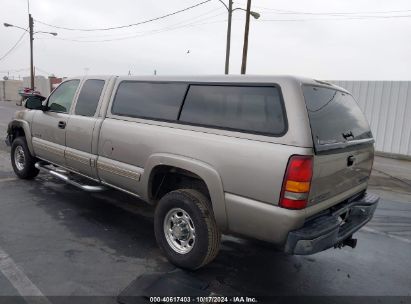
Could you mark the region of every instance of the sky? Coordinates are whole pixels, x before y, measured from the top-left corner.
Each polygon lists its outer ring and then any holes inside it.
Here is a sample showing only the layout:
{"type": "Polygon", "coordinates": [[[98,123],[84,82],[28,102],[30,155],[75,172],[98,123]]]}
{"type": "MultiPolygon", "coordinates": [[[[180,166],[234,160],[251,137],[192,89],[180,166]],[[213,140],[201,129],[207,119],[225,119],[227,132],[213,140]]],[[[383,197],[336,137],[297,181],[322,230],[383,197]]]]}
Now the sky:
{"type": "MultiPolygon", "coordinates": [[[[73,31],[51,27],[43,23],[69,28],[90,29],[113,27],[135,23],[168,14],[199,3],[205,0],[118,0],[114,1],[98,0],[30,0],[30,12],[35,20],[34,31],[57,32],[57,36],[41,33],[35,34],[34,47],[34,60],[37,75],[71,76],[88,74],[141,75],[151,75],[156,71],[158,75],[224,74],[227,22],[227,9],[217,0],[213,0],[184,12],[159,20],[132,27],[106,31],[73,31]]],[[[281,74],[298,75],[326,80],[411,80],[411,0],[252,0],[252,10],[261,15],[258,20],[251,17],[247,69],[247,74],[281,74]]],[[[0,0],[0,58],[15,44],[23,33],[21,29],[1,26],[4,22],[28,28],[28,9],[27,0],[0,0]]],[[[0,60],[0,77],[7,75],[15,79],[29,75],[29,38],[26,34],[18,45],[7,57],[0,60]]],[[[233,14],[230,66],[230,74],[240,74],[246,12],[237,9],[233,14]]],[[[234,7],[246,8],[246,0],[234,0],[234,7]]]]}

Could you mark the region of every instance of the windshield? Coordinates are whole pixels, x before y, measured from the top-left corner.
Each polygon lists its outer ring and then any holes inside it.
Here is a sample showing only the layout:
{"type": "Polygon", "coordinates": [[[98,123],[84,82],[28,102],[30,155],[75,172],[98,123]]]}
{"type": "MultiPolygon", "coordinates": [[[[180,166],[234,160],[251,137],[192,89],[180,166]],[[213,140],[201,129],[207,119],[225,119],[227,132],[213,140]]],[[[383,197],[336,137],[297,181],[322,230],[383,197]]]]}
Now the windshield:
{"type": "Polygon", "coordinates": [[[367,121],[353,97],[349,94],[338,90],[321,87],[305,85],[303,91],[308,112],[314,144],[316,148],[323,145],[346,143],[353,140],[368,139],[373,138],[367,121]]]}

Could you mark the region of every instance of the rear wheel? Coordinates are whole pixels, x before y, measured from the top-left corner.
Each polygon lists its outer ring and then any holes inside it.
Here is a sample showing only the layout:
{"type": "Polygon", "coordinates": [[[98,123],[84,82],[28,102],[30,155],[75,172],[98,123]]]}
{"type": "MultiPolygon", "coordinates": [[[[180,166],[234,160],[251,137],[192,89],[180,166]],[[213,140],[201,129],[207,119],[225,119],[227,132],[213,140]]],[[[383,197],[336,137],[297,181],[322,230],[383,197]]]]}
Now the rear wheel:
{"type": "Polygon", "coordinates": [[[39,171],[35,166],[36,159],[31,155],[27,145],[27,143],[24,137],[18,137],[13,141],[11,149],[11,161],[13,169],[15,173],[19,178],[24,179],[32,179],[38,175],[39,171]]]}
{"type": "Polygon", "coordinates": [[[169,261],[180,267],[193,270],[201,267],[212,261],[217,255],[219,248],[221,236],[216,224],[211,207],[211,202],[202,194],[196,190],[188,189],[180,189],[169,193],[163,196],[156,209],[154,218],[156,239],[159,246],[165,254],[169,261]]]}

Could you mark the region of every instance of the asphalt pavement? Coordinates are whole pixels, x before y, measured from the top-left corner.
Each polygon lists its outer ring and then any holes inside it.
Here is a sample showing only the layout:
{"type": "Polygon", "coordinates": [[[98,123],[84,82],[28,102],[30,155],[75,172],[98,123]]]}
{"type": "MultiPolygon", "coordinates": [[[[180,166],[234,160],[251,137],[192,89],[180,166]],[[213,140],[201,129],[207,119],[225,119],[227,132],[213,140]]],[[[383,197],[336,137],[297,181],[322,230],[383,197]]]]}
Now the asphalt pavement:
{"type": "MultiPolygon", "coordinates": [[[[67,296],[107,296],[107,302],[114,303],[118,294],[140,275],[154,273],[163,273],[177,270],[162,255],[156,244],[153,229],[152,209],[144,203],[114,190],[96,194],[85,193],[42,173],[33,182],[16,179],[10,164],[9,150],[1,139],[0,146],[0,296],[24,295],[67,296]]],[[[215,261],[202,269],[187,274],[207,283],[207,290],[219,295],[271,296],[411,296],[411,193],[407,192],[406,184],[402,185],[401,199],[396,199],[397,189],[391,193],[385,182],[393,178],[381,177],[372,183],[372,188],[385,194],[379,205],[373,220],[354,236],[359,239],[357,248],[332,249],[310,256],[291,256],[278,252],[269,244],[227,236],[223,237],[221,250],[215,261]]],[[[4,138],[6,126],[16,108],[13,104],[0,102],[0,137],[4,138]]]]}

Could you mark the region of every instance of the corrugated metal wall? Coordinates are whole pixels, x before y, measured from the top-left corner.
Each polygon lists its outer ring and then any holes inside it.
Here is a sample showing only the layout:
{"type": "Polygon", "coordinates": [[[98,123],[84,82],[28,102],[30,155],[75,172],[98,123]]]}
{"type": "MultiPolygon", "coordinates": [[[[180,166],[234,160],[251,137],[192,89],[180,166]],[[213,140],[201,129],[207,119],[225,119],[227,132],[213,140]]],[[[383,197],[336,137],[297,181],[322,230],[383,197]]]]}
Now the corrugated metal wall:
{"type": "Polygon", "coordinates": [[[376,142],[375,146],[377,151],[411,156],[411,81],[330,81],[333,83],[350,91],[359,104],[366,117],[370,124],[376,142]]]}

